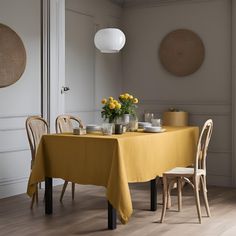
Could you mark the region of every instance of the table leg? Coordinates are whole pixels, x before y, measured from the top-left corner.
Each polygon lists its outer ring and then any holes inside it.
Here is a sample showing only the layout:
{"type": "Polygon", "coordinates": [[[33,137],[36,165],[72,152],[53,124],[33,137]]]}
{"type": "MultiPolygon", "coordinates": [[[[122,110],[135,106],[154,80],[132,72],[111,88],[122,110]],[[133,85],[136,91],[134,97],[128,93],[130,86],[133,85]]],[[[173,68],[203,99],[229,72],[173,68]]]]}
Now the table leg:
{"type": "Polygon", "coordinates": [[[52,214],[53,210],[53,205],[52,190],[52,178],[46,177],[45,180],[45,214],[52,214]]]}
{"type": "Polygon", "coordinates": [[[112,229],[110,230],[116,229],[116,217],[117,217],[116,213],[116,209],[114,208],[113,207],[108,200],[108,229],[112,229]]]}
{"type": "Polygon", "coordinates": [[[150,195],[151,199],[149,200],[151,200],[150,209],[152,211],[156,211],[157,209],[157,178],[156,178],[150,181],[150,195]]]}

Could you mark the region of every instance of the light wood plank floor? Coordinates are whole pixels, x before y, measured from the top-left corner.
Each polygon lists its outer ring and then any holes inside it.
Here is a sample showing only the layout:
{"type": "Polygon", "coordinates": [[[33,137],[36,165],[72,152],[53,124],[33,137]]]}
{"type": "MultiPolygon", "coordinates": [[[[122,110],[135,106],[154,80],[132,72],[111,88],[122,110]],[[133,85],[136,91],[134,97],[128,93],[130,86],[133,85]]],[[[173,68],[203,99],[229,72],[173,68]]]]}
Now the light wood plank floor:
{"type": "MultiPolygon", "coordinates": [[[[236,236],[236,189],[216,187],[209,187],[209,198],[212,218],[203,217],[203,222],[200,226],[198,222],[194,200],[191,189],[185,187],[183,199],[183,211],[177,212],[176,196],[173,191],[173,207],[167,212],[164,224],[158,223],[161,211],[161,192],[158,196],[158,208],[157,212],[153,212],[149,211],[149,184],[132,184],[131,191],[133,202],[134,212],[128,224],[122,226],[119,221],[115,231],[111,231],[107,230],[107,203],[105,199],[105,191],[103,187],[76,185],[76,190],[75,201],[71,201],[71,195],[69,187],[65,194],[63,204],[59,202],[61,186],[54,187],[54,214],[51,216],[44,216],[43,194],[43,190],[40,190],[40,204],[32,211],[29,209],[30,205],[30,199],[24,194],[0,200],[0,235],[19,236],[32,235],[39,236],[56,235],[54,236],[66,235],[113,236],[156,236],[160,235],[169,236],[192,236],[196,235],[201,236],[236,236]]],[[[202,206],[202,212],[205,217],[205,210],[202,206]]]]}

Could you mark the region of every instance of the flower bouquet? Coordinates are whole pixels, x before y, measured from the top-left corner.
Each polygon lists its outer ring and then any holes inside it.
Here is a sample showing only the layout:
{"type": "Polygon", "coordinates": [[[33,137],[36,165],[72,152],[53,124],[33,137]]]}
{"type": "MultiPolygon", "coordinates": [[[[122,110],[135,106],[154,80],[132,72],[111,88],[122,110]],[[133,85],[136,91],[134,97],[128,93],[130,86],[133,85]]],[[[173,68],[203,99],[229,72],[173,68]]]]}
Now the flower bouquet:
{"type": "Polygon", "coordinates": [[[127,93],[124,94],[122,94],[119,96],[119,100],[121,104],[122,115],[125,114],[127,114],[132,115],[136,117],[136,111],[137,107],[138,99],[133,97],[134,96],[127,93]]]}
{"type": "Polygon", "coordinates": [[[123,114],[122,111],[122,106],[120,102],[116,100],[112,97],[110,97],[107,99],[105,98],[101,101],[103,105],[101,113],[102,118],[105,118],[103,119],[108,120],[109,123],[115,123],[119,117],[123,114]]]}

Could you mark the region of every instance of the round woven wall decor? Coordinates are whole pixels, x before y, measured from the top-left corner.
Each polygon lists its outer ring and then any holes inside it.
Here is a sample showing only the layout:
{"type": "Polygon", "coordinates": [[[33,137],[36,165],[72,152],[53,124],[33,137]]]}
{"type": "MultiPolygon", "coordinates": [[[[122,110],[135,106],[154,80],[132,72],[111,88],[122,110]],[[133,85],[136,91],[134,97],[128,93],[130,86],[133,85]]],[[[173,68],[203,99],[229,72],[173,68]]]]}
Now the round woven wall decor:
{"type": "Polygon", "coordinates": [[[15,31],[14,31],[9,27],[5,25],[0,23],[0,88],[8,86],[14,83],[18,80],[19,80],[25,69],[26,63],[26,53],[25,48],[21,39],[17,34],[15,31]]]}
{"type": "Polygon", "coordinates": [[[205,49],[203,43],[201,39],[197,34],[190,30],[184,29],[180,29],[173,31],[166,35],[162,41],[160,45],[159,51],[159,55],[161,63],[166,70],[173,74],[177,76],[184,76],[189,75],[193,73],[199,69],[202,64],[204,60],[205,53],[205,49]]]}

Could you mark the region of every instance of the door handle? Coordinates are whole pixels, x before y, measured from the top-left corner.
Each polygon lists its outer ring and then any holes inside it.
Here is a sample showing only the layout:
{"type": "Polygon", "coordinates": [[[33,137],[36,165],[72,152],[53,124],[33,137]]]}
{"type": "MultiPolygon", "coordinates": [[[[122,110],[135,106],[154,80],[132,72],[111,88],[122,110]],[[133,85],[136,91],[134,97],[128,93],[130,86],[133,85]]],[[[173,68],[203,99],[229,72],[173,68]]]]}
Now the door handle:
{"type": "Polygon", "coordinates": [[[71,89],[69,87],[63,86],[62,85],[61,92],[62,94],[67,92],[71,89]]]}

